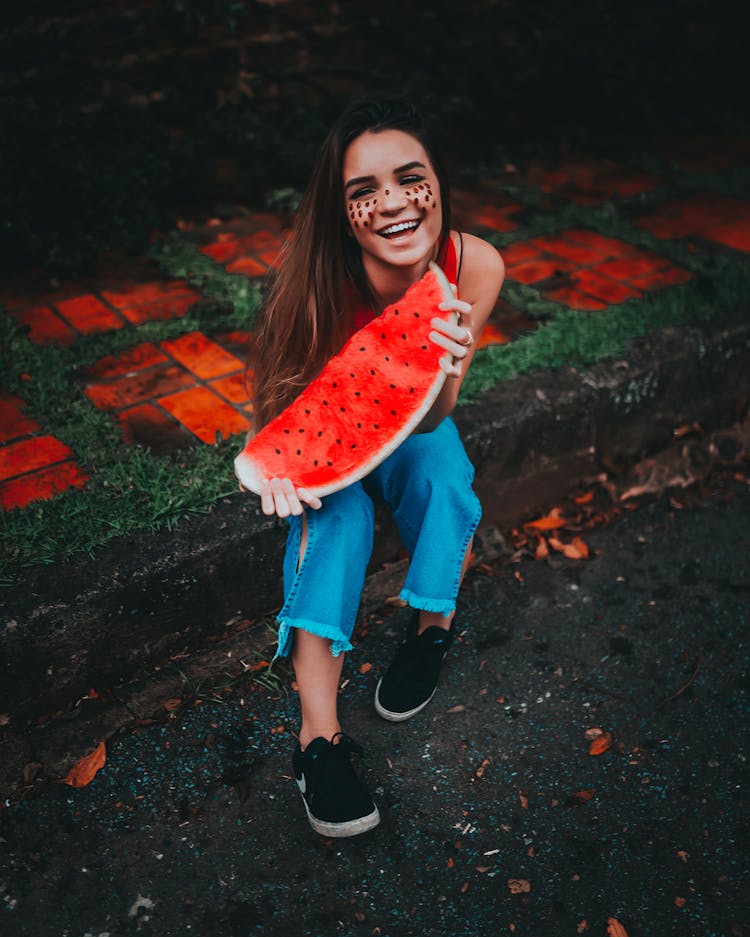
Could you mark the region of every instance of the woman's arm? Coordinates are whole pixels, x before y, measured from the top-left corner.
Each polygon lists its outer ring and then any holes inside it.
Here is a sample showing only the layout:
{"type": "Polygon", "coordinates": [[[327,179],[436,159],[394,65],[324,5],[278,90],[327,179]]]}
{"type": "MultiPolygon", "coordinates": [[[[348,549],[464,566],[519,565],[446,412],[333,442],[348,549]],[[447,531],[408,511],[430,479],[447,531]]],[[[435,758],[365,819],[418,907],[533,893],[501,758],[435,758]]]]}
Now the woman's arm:
{"type": "Polygon", "coordinates": [[[454,326],[437,318],[432,321],[433,331],[430,336],[431,340],[446,350],[446,354],[440,362],[448,377],[437,399],[416,432],[427,432],[436,428],[455,408],[461,385],[476,352],[477,342],[494,307],[504,280],[505,269],[502,257],[492,245],[477,237],[468,234],[463,236],[463,257],[461,273],[461,299],[440,306],[445,309],[453,308],[461,314],[461,326],[454,326]],[[466,329],[470,329],[474,341],[468,348],[459,343],[465,340],[466,329]]]}

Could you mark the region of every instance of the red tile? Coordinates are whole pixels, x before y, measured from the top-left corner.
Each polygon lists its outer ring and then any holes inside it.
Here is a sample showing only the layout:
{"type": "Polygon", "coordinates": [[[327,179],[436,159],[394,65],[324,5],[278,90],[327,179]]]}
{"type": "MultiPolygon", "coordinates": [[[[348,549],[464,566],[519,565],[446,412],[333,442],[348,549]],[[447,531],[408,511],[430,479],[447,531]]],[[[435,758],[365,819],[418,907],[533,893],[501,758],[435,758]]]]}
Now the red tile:
{"type": "Polygon", "coordinates": [[[201,247],[200,250],[204,255],[208,256],[220,264],[224,264],[235,259],[239,250],[236,238],[229,238],[221,235],[218,241],[201,247]]]}
{"type": "Polygon", "coordinates": [[[0,443],[38,432],[40,428],[36,422],[24,414],[25,404],[22,399],[5,392],[0,392],[0,443]]]}
{"type": "Polygon", "coordinates": [[[246,385],[244,373],[234,375],[216,380],[210,382],[211,388],[231,403],[237,405],[243,405],[249,403],[251,398],[246,385]]]}
{"type": "Polygon", "coordinates": [[[244,363],[198,331],[171,340],[161,342],[161,347],[177,360],[201,379],[208,379],[223,376],[235,371],[243,371],[244,363]]]}
{"type": "Polygon", "coordinates": [[[531,242],[523,242],[519,241],[511,244],[501,249],[502,256],[507,268],[523,263],[532,259],[538,259],[540,253],[537,247],[531,242]]]}
{"type": "Polygon", "coordinates": [[[123,320],[96,296],[92,294],[87,294],[82,296],[56,302],[55,305],[57,310],[64,318],[68,322],[81,333],[87,334],[121,328],[123,324],[123,320]]]}
{"type": "Polygon", "coordinates": [[[585,265],[599,261],[607,256],[607,252],[599,248],[584,244],[568,241],[564,234],[542,236],[532,239],[529,243],[550,253],[580,265],[585,265]]]}
{"type": "Polygon", "coordinates": [[[195,387],[188,390],[160,398],[159,403],[170,413],[206,444],[215,444],[217,434],[226,437],[247,431],[248,419],[206,387],[195,387]]]}
{"type": "Polygon", "coordinates": [[[726,224],[730,225],[750,216],[750,203],[733,198],[705,193],[697,193],[687,198],[662,203],[656,211],[641,217],[636,223],[658,237],[683,237],[693,234],[705,234],[712,229],[721,227],[726,224]]]}
{"type": "Polygon", "coordinates": [[[0,503],[4,509],[21,508],[34,501],[50,498],[70,488],[82,488],[89,478],[75,462],[67,461],[0,484],[0,503]]]}
{"type": "Polygon", "coordinates": [[[496,231],[505,232],[514,230],[518,227],[518,223],[509,216],[518,210],[518,206],[503,206],[485,205],[479,208],[475,208],[470,211],[470,215],[475,225],[496,231]]]}
{"type": "Polygon", "coordinates": [[[226,265],[226,272],[240,274],[250,277],[258,277],[265,276],[267,272],[267,267],[251,257],[241,257],[226,265]]]}
{"type": "Polygon", "coordinates": [[[265,251],[274,251],[278,253],[284,243],[284,239],[276,233],[266,230],[262,230],[252,234],[248,237],[242,239],[243,246],[247,247],[259,254],[265,251]]]}
{"type": "Polygon", "coordinates": [[[623,171],[612,174],[606,178],[605,186],[608,190],[615,193],[621,197],[629,197],[653,190],[659,183],[659,178],[651,174],[632,171],[623,171]]]}
{"type": "Polygon", "coordinates": [[[275,269],[280,261],[281,257],[280,251],[272,250],[261,252],[257,255],[263,263],[267,264],[269,268],[275,269]]]}
{"type": "Polygon", "coordinates": [[[615,260],[610,260],[592,267],[595,271],[618,280],[628,282],[634,277],[652,273],[666,268],[671,265],[668,259],[647,251],[642,251],[631,256],[615,260]]]}
{"type": "Polygon", "coordinates": [[[563,287],[558,289],[542,291],[545,297],[574,309],[584,311],[597,311],[606,308],[606,304],[572,287],[563,287]]]}
{"type": "Polygon", "coordinates": [[[131,324],[140,325],[146,322],[172,318],[179,318],[185,315],[190,308],[202,297],[192,295],[182,295],[137,307],[130,308],[122,310],[122,314],[131,324]]]}
{"type": "Polygon", "coordinates": [[[643,291],[647,291],[661,288],[686,282],[694,277],[694,274],[687,270],[676,266],[672,266],[663,270],[655,271],[632,278],[629,282],[631,286],[643,291]]]}
{"type": "Polygon", "coordinates": [[[482,331],[481,335],[477,341],[477,349],[492,345],[500,345],[508,343],[512,336],[499,328],[495,323],[488,322],[482,331]]]}
{"type": "Polygon", "coordinates": [[[103,290],[102,295],[105,299],[119,310],[123,310],[162,302],[180,297],[191,296],[196,300],[201,298],[199,293],[183,280],[163,281],[158,280],[130,284],[117,290],[103,290]]]}
{"type": "Polygon", "coordinates": [[[750,253],[750,209],[747,217],[707,230],[702,234],[708,239],[720,243],[735,250],[750,253]]]}
{"type": "Polygon", "coordinates": [[[66,445],[52,436],[46,435],[7,444],[0,448],[0,480],[4,480],[36,470],[71,458],[72,452],[66,445]]]}
{"type": "Polygon", "coordinates": [[[123,438],[128,445],[141,445],[147,447],[157,454],[166,454],[182,447],[192,441],[192,437],[160,407],[151,403],[145,403],[120,412],[119,417],[123,430],[123,438]]]}
{"type": "Polygon", "coordinates": [[[534,331],[538,326],[538,322],[528,317],[523,313],[500,298],[496,303],[489,320],[496,325],[500,331],[512,337],[520,333],[534,331]]]}
{"type": "Polygon", "coordinates": [[[634,297],[641,295],[639,291],[628,287],[616,281],[600,275],[589,270],[581,270],[571,275],[571,285],[599,300],[608,304],[617,304],[634,297]]]}
{"type": "Polygon", "coordinates": [[[52,344],[67,345],[73,342],[77,337],[77,333],[51,309],[45,306],[37,306],[12,312],[20,326],[27,327],[30,339],[38,344],[52,344]]]}
{"type": "Polygon", "coordinates": [[[570,262],[563,260],[539,260],[520,264],[512,267],[508,272],[508,278],[527,284],[540,282],[569,271],[574,268],[570,262]]]}
{"type": "Polygon", "coordinates": [[[569,242],[580,243],[599,250],[606,256],[619,257],[635,252],[637,248],[630,244],[621,240],[604,236],[588,229],[571,229],[562,233],[569,242]]]}
{"type": "Polygon", "coordinates": [[[212,338],[242,361],[247,361],[252,353],[255,336],[252,332],[241,330],[233,330],[213,334],[212,338]]]}
{"type": "Polygon", "coordinates": [[[168,360],[166,355],[157,347],[151,343],[144,343],[134,347],[119,355],[114,355],[103,357],[93,365],[80,369],[80,374],[85,377],[104,379],[109,379],[135,371],[145,369],[168,360]]]}
{"type": "Polygon", "coordinates": [[[159,366],[133,372],[107,382],[90,384],[85,389],[85,393],[94,404],[102,409],[119,410],[194,384],[194,378],[181,368],[175,365],[164,364],[159,366]]]}

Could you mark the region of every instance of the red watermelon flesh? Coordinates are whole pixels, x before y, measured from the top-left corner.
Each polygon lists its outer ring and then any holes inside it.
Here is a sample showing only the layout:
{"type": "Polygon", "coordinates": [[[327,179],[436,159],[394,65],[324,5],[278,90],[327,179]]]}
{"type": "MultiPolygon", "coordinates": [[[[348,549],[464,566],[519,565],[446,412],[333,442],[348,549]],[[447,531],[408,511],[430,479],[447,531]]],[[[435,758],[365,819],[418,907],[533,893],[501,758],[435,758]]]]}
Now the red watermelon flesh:
{"type": "Polygon", "coordinates": [[[428,338],[434,316],[456,322],[456,314],[438,309],[439,304],[453,296],[443,271],[433,263],[423,278],[408,289],[402,298],[353,335],[338,354],[329,361],[316,379],[277,417],[261,430],[235,460],[235,473],[244,486],[259,495],[262,479],[287,478],[319,498],[348,486],[368,474],[400,445],[424,418],[440,392],[446,377],[438,362],[446,353],[428,338]]]}

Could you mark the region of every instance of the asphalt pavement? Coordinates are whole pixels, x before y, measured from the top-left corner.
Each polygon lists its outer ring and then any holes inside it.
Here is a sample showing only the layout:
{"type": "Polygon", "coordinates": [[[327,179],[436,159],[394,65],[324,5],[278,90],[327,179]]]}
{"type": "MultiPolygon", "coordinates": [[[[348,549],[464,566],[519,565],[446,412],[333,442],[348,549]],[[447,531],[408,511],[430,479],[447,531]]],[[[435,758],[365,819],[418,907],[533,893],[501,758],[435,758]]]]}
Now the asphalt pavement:
{"type": "Polygon", "coordinates": [[[748,851],[748,630],[750,493],[744,480],[729,478],[691,506],[666,494],[583,535],[591,553],[589,560],[510,558],[504,554],[473,569],[463,585],[458,612],[461,636],[450,655],[440,689],[428,709],[405,725],[380,721],[372,707],[373,688],[406,623],[408,611],[388,605],[370,616],[345,667],[340,706],[345,729],[366,748],[362,769],[381,808],[381,826],[351,840],[324,840],[309,829],[289,764],[298,709],[289,671],[283,674],[280,694],[254,683],[227,702],[202,702],[177,711],[164,722],[119,733],[107,744],[107,762],[88,786],[46,785],[0,812],[0,932],[6,937],[58,937],[312,935],[404,937],[416,935],[592,935],[738,937],[750,934],[748,851]]]}

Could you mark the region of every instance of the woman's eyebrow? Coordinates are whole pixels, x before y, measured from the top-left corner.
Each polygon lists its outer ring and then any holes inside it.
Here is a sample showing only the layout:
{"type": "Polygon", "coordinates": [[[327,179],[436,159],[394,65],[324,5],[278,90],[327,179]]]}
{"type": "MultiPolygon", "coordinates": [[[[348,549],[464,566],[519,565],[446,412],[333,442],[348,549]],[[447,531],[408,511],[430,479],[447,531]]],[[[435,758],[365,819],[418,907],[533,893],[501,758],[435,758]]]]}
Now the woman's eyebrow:
{"type": "MultiPolygon", "coordinates": [[[[419,161],[413,161],[394,169],[392,174],[396,175],[418,167],[425,169],[425,165],[419,161]]],[[[351,186],[373,181],[376,178],[372,175],[356,177],[349,180],[345,185],[345,190],[350,188],[351,186]]]]}

